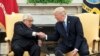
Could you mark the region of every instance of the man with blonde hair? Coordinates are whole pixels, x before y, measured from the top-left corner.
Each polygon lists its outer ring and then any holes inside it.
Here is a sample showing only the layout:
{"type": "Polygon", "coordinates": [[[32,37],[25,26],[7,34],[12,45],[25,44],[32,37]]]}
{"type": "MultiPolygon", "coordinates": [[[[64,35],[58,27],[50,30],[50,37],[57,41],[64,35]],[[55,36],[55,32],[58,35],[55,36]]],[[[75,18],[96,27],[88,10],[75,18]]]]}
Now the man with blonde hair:
{"type": "Polygon", "coordinates": [[[89,56],[89,52],[87,43],[85,38],[84,37],[83,28],[82,30],[82,25],[78,17],[74,16],[71,16],[67,15],[65,8],[61,7],[57,7],[54,11],[53,13],[57,21],[57,23],[55,25],[55,33],[50,35],[47,35],[43,33],[40,34],[40,38],[45,38],[47,40],[52,41],[50,40],[56,41],[61,38],[61,40],[57,46],[55,50],[55,55],[58,56],[64,56],[63,53],[67,53],[71,51],[72,51],[73,56],[77,56],[76,55],[78,52],[80,56],[89,56]]]}

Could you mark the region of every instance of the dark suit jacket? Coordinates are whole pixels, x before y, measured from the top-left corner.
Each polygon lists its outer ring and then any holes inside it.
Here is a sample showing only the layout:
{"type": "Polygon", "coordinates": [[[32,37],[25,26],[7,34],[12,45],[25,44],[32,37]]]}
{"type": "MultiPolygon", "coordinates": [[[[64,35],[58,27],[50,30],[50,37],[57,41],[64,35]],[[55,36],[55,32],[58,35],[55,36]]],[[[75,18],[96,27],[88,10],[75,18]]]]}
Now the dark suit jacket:
{"type": "Polygon", "coordinates": [[[66,32],[62,22],[57,22],[55,26],[55,30],[56,32],[54,34],[48,35],[48,40],[52,40],[55,41],[59,39],[61,36],[62,39],[59,44],[62,44],[68,47],[71,47],[79,49],[79,47],[81,43],[84,39],[83,28],[82,30],[82,25],[78,17],[72,16],[68,16],[67,21],[67,30],[66,32]]]}
{"type": "Polygon", "coordinates": [[[14,33],[12,41],[12,45],[17,45],[15,44],[22,46],[20,47],[24,47],[28,45],[29,44],[33,44],[31,43],[37,44],[37,42],[38,38],[34,36],[32,36],[32,32],[35,31],[37,31],[37,29],[33,24],[31,28],[29,28],[22,22],[16,22],[14,28],[14,33]]]}

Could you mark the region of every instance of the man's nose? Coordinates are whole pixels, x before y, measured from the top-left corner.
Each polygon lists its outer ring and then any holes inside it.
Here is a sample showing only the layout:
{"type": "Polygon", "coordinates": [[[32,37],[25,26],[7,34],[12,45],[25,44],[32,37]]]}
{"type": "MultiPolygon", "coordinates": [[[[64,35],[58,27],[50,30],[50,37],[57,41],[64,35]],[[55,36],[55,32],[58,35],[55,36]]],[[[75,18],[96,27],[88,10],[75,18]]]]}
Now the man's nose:
{"type": "Polygon", "coordinates": [[[30,23],[33,24],[33,22],[30,23]]]}

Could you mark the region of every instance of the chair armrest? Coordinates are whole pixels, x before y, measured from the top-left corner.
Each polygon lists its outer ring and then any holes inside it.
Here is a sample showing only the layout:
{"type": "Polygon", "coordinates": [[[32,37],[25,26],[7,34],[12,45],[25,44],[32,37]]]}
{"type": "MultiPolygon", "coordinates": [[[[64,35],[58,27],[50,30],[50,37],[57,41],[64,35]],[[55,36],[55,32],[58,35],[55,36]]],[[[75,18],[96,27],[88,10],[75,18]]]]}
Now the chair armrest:
{"type": "Polygon", "coordinates": [[[100,38],[98,37],[94,38],[95,41],[100,41],[100,38]]]}
{"type": "Polygon", "coordinates": [[[9,46],[8,45],[9,49],[9,54],[12,50],[11,49],[11,40],[7,37],[5,37],[5,41],[7,42],[9,46]]]}
{"type": "Polygon", "coordinates": [[[95,39],[93,40],[92,51],[94,53],[98,53],[97,52],[95,52],[95,46],[97,42],[98,46],[98,51],[99,53],[100,47],[100,39],[98,38],[99,39],[95,39]]]}
{"type": "Polygon", "coordinates": [[[6,42],[11,41],[8,37],[5,37],[5,40],[6,42]]]}

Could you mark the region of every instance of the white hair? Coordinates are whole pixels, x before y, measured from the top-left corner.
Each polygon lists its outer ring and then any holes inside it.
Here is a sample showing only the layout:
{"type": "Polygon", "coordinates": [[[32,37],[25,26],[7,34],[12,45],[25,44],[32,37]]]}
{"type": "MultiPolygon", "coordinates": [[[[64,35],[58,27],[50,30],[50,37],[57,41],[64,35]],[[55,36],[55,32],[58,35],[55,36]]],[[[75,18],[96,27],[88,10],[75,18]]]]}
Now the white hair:
{"type": "Polygon", "coordinates": [[[31,14],[24,14],[23,16],[23,20],[25,20],[33,17],[32,16],[31,14]]]}
{"type": "Polygon", "coordinates": [[[66,11],[64,7],[58,7],[54,9],[53,13],[55,14],[57,12],[64,12],[66,15],[66,11]]]}

